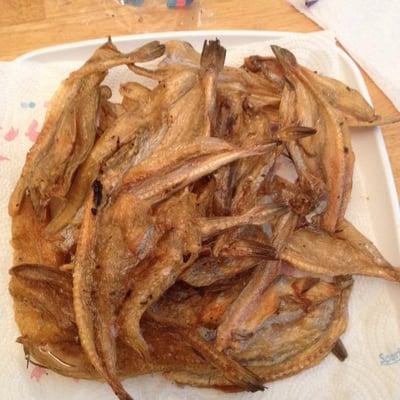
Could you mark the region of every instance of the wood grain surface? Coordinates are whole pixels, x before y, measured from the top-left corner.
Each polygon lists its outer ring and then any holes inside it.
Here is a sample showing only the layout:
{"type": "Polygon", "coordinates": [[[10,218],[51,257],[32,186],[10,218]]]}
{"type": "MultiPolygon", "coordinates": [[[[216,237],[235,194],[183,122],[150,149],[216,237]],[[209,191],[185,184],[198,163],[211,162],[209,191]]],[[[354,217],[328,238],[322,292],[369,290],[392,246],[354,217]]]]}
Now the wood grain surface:
{"type": "MultiPolygon", "coordinates": [[[[317,25],[297,11],[284,0],[194,0],[192,6],[183,10],[171,10],[166,7],[166,0],[145,0],[146,7],[122,6],[118,0],[0,0],[0,60],[11,60],[20,55],[31,50],[52,45],[114,35],[122,35],[146,32],[186,30],[219,29],[244,29],[307,32],[315,31],[320,29],[317,25]]],[[[383,129],[385,141],[389,154],[398,192],[400,191],[400,125],[383,129]]],[[[386,115],[396,113],[395,108],[377,86],[363,73],[370,93],[378,113],[386,115]]]]}

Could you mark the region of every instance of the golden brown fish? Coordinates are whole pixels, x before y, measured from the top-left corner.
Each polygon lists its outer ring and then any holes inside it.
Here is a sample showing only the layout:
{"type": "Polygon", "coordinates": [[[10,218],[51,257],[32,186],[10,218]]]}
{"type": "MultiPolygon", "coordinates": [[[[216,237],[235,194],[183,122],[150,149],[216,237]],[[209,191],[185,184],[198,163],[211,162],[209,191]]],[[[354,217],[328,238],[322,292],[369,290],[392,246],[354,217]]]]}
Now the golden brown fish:
{"type": "Polygon", "coordinates": [[[225,51],[218,40],[205,41],[201,55],[186,41],[152,42],[124,55],[109,42],[95,52],[89,61],[63,82],[53,98],[39,140],[32,148],[10,201],[14,266],[10,271],[9,289],[14,302],[15,318],[22,336],[16,340],[22,345],[28,363],[32,361],[66,376],[106,381],[120,399],[132,399],[120,382],[127,377],[158,372],[179,383],[235,391],[263,391],[265,382],[285,378],[317,364],[332,351],[342,360],[348,355],[339,340],[347,325],[347,309],[353,273],[400,281],[400,271],[388,263],[375,246],[344,218],[351,192],[354,160],[349,128],[397,122],[398,117],[380,117],[358,92],[329,77],[321,76],[298,64],[292,52],[273,45],[276,57],[250,56],[239,69],[224,65],[225,51]],[[120,84],[121,103],[112,102],[113,90],[101,83],[110,68],[126,64],[134,73],[157,81],[149,87],[133,80],[120,84]],[[140,64],[161,57],[152,67],[140,64]]]}
{"type": "Polygon", "coordinates": [[[282,251],[280,257],[297,268],[304,271],[332,276],[345,275],[363,275],[379,277],[389,280],[400,281],[400,273],[399,269],[392,266],[381,256],[373,244],[354,228],[348,225],[341,233],[334,235],[312,227],[301,228],[295,231],[288,241],[286,246],[282,251]]]}

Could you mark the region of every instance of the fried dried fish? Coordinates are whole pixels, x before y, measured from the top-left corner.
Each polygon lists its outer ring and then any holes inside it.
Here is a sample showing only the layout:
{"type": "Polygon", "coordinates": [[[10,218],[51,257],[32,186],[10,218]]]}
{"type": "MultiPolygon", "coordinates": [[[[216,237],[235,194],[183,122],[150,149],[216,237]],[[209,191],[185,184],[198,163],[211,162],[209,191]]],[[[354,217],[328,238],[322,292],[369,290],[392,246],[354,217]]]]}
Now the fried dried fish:
{"type": "MultiPolygon", "coordinates": [[[[182,340],[190,345],[196,353],[200,355],[205,361],[210,363],[223,373],[226,378],[234,385],[250,391],[256,391],[264,389],[262,382],[257,376],[223,353],[219,352],[206,336],[205,338],[203,326],[217,323],[218,317],[223,309],[233,300],[238,291],[243,284],[240,282],[237,284],[228,285],[227,289],[217,289],[208,295],[206,293],[201,299],[197,296],[193,296],[186,290],[187,300],[181,297],[180,312],[177,312],[169,307],[176,308],[174,302],[170,303],[175,293],[169,296],[170,301],[164,301],[162,305],[157,306],[150,312],[150,316],[158,322],[168,326],[170,332],[173,332],[180,336],[182,340]],[[193,306],[200,309],[200,315],[193,315],[193,306]],[[188,313],[183,310],[185,304],[189,306],[188,313]],[[182,313],[186,317],[182,320],[182,313]],[[202,325],[197,329],[199,324],[202,325]]],[[[177,289],[180,297],[183,293],[178,290],[185,290],[186,289],[177,289]]]]}
{"type": "Polygon", "coordinates": [[[70,190],[67,196],[66,206],[51,222],[46,229],[49,234],[59,231],[63,227],[71,222],[81,206],[90,188],[92,182],[100,171],[102,164],[110,158],[115,151],[126,144],[130,144],[134,149],[135,157],[130,158],[132,166],[146,157],[154,145],[158,144],[158,138],[163,135],[166,129],[163,119],[157,119],[159,111],[158,106],[162,103],[166,111],[179,99],[192,88],[196,81],[196,77],[192,74],[187,74],[183,76],[174,77],[168,85],[164,82],[154,89],[152,96],[154,97],[148,110],[143,114],[143,110],[139,113],[126,112],[120,116],[110,128],[99,138],[88,157],[78,170],[70,190]],[[165,90],[159,91],[160,86],[165,90]]]}
{"type": "Polygon", "coordinates": [[[71,274],[57,270],[53,267],[48,267],[43,265],[27,264],[21,264],[10,269],[11,279],[9,287],[9,291],[15,300],[34,310],[41,315],[46,322],[43,323],[42,329],[38,329],[37,323],[33,323],[29,318],[24,319],[24,314],[20,309],[16,308],[16,319],[21,331],[21,334],[34,340],[62,340],[71,336],[76,338],[77,330],[72,301],[72,278],[71,274]]]}
{"type": "Polygon", "coordinates": [[[343,116],[335,111],[329,104],[325,98],[314,88],[313,83],[308,76],[304,76],[301,69],[298,65],[294,55],[287,50],[273,45],[272,49],[285,71],[297,80],[304,86],[306,90],[309,90],[318,106],[320,115],[318,121],[318,135],[321,145],[319,151],[319,159],[320,167],[323,172],[325,182],[327,186],[328,199],[327,206],[322,218],[321,223],[324,228],[330,232],[334,232],[337,224],[342,217],[342,210],[347,204],[349,197],[347,193],[351,187],[351,182],[348,181],[352,175],[352,162],[348,159],[353,150],[345,146],[351,141],[344,137],[348,134],[343,116]]]}
{"type": "Polygon", "coordinates": [[[197,222],[201,233],[204,238],[208,238],[223,231],[236,227],[246,225],[260,225],[269,223],[288,211],[286,209],[272,204],[264,204],[255,207],[244,214],[239,216],[223,217],[207,218],[199,219],[197,222]]]}
{"type": "Polygon", "coordinates": [[[76,322],[78,327],[79,336],[81,344],[87,356],[97,373],[107,381],[119,399],[131,400],[132,399],[122,386],[119,380],[116,376],[115,370],[110,369],[110,365],[106,364],[102,356],[96,343],[96,326],[95,328],[96,315],[94,309],[94,302],[93,293],[97,286],[94,277],[97,264],[94,255],[96,240],[95,234],[96,230],[97,218],[91,213],[91,199],[89,198],[85,207],[85,213],[82,225],[74,264],[73,285],[73,298],[76,322]]]}
{"type": "Polygon", "coordinates": [[[201,339],[197,333],[186,329],[178,328],[178,334],[182,336],[183,340],[187,342],[207,360],[212,365],[216,366],[218,370],[222,372],[224,377],[232,384],[243,389],[251,392],[264,391],[265,388],[263,384],[262,379],[249,369],[244,367],[233,359],[218,351],[213,346],[201,339]]]}
{"type": "MultiPolygon", "coordinates": [[[[247,359],[245,363],[249,365],[250,369],[268,382],[296,374],[300,369],[309,368],[315,365],[328,355],[334,345],[347,326],[347,305],[350,289],[345,289],[340,297],[321,304],[313,313],[307,314],[305,318],[300,320],[298,324],[293,324],[289,330],[285,324],[281,324],[280,331],[285,335],[279,334],[270,328],[269,332],[260,331],[254,338],[254,352],[248,353],[244,352],[235,354],[235,358],[240,360],[247,359]],[[296,343],[296,347],[283,345],[290,339],[294,339],[292,343],[296,343]],[[266,361],[256,361],[260,358],[260,354],[264,355],[266,361]],[[271,339],[276,345],[270,347],[271,339]],[[268,354],[275,354],[272,358],[268,354]]],[[[200,372],[179,371],[166,373],[165,376],[179,383],[203,387],[211,387],[222,388],[231,386],[230,382],[225,379],[221,373],[204,370],[200,372]]]]}
{"type": "Polygon", "coordinates": [[[169,215],[169,222],[162,224],[165,233],[157,244],[157,248],[149,259],[144,261],[135,269],[132,281],[131,294],[126,300],[120,312],[121,328],[128,344],[142,356],[146,358],[148,351],[140,332],[140,319],[147,308],[156,301],[169,287],[173,285],[180,275],[196,257],[200,249],[200,236],[198,231],[186,223],[195,212],[194,207],[194,196],[184,195],[186,199],[184,203],[174,198],[161,206],[169,215]]]}
{"type": "Polygon", "coordinates": [[[70,187],[73,174],[79,166],[87,157],[94,143],[96,131],[96,117],[99,100],[99,85],[106,75],[107,70],[114,66],[139,61],[146,61],[157,57],[163,53],[163,46],[156,41],[136,50],[131,54],[125,57],[121,55],[112,43],[108,43],[99,48],[81,69],[72,73],[68,79],[63,82],[51,101],[43,128],[38,140],[29,152],[23,172],[10,201],[9,211],[11,215],[16,215],[21,205],[27,188],[34,208],[39,215],[43,215],[43,210],[51,197],[62,197],[66,195],[70,187]]]}
{"type": "Polygon", "coordinates": [[[349,128],[398,122],[398,117],[380,117],[358,92],[333,79],[316,74],[297,63],[295,56],[287,50],[273,45],[274,57],[252,56],[245,59],[242,68],[225,67],[225,50],[218,40],[205,41],[201,55],[186,41],[152,42],[124,55],[110,41],[95,52],[89,61],[63,82],[54,96],[39,139],[27,157],[24,169],[9,202],[14,260],[9,286],[23,348],[27,358],[68,377],[105,380],[120,399],[132,399],[120,381],[126,377],[159,372],[179,383],[216,388],[227,391],[264,390],[264,382],[287,377],[318,363],[332,351],[342,360],[348,355],[339,342],[347,324],[347,308],[354,275],[368,275],[400,282],[400,270],[392,266],[363,234],[344,218],[351,192],[354,161],[349,128]],[[113,103],[111,89],[101,84],[110,67],[125,65],[137,74],[157,81],[149,87],[132,81],[120,85],[121,103],[113,103]],[[140,64],[160,58],[154,67],[140,64]]]}
{"type": "Polygon", "coordinates": [[[200,287],[207,286],[253,268],[257,266],[261,261],[255,257],[241,258],[224,258],[204,257],[198,259],[196,262],[180,275],[181,280],[195,287],[200,287]]]}
{"type": "MultiPolygon", "coordinates": [[[[272,282],[278,277],[280,270],[280,261],[268,261],[258,266],[254,271],[251,280],[228,310],[223,321],[218,328],[217,341],[217,348],[223,350],[233,346],[237,330],[246,331],[246,335],[251,335],[259,325],[251,323],[246,328],[246,321],[256,313],[262,314],[257,320],[261,322],[271,313],[271,301],[274,302],[274,297],[269,295],[267,291],[272,282]],[[259,307],[264,300],[265,307],[259,307]]],[[[270,242],[279,249],[285,245],[286,241],[296,227],[297,221],[297,216],[290,212],[281,216],[278,220],[274,236],[270,242]]]]}
{"type": "Polygon", "coordinates": [[[301,228],[295,231],[288,241],[280,256],[284,260],[290,263],[297,268],[304,271],[332,276],[345,275],[363,275],[379,277],[389,280],[400,281],[400,274],[399,269],[392,266],[382,257],[370,241],[361,235],[355,228],[348,225],[343,232],[338,235],[331,235],[321,230],[311,227],[301,228]]]}

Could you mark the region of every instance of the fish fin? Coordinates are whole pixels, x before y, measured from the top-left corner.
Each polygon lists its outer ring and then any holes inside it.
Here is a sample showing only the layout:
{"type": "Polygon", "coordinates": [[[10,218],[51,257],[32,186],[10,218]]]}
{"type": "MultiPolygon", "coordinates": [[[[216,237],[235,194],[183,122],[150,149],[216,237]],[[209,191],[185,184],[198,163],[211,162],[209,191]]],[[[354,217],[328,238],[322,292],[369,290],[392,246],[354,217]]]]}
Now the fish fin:
{"type": "Polygon", "coordinates": [[[218,71],[222,70],[224,65],[226,53],[226,49],[220,45],[220,42],[217,38],[216,40],[204,41],[204,43],[200,61],[202,68],[207,69],[213,69],[218,71]]]}
{"type": "Polygon", "coordinates": [[[384,279],[393,281],[400,282],[400,268],[396,268],[390,265],[391,266],[377,266],[377,275],[375,275],[384,279]]]}
{"type": "Polygon", "coordinates": [[[181,337],[184,341],[190,345],[197,354],[222,372],[227,380],[228,380],[233,384],[251,392],[264,391],[266,388],[263,383],[261,378],[249,369],[243,366],[238,362],[234,360],[229,356],[217,350],[212,344],[208,343],[201,338],[198,333],[190,329],[182,327],[172,327],[171,325],[170,329],[181,337]]]}
{"type": "Polygon", "coordinates": [[[130,325],[129,330],[124,338],[129,346],[144,360],[148,360],[150,357],[149,348],[147,344],[140,331],[140,327],[138,324],[138,326],[134,328],[130,325]]]}
{"type": "Polygon", "coordinates": [[[229,244],[221,250],[220,255],[226,257],[256,257],[268,259],[275,259],[277,254],[276,249],[269,245],[265,243],[254,240],[250,240],[242,239],[236,243],[234,242],[229,244]]]}
{"type": "Polygon", "coordinates": [[[348,126],[357,128],[360,127],[367,127],[382,126],[400,123],[400,115],[395,115],[391,116],[384,117],[380,116],[376,116],[376,118],[370,121],[365,121],[357,119],[351,118],[346,118],[348,123],[348,126]]]}
{"type": "Polygon", "coordinates": [[[278,60],[279,62],[285,70],[291,70],[297,67],[298,66],[296,58],[293,53],[289,51],[289,50],[276,45],[271,45],[271,48],[274,54],[278,60]]]}
{"type": "Polygon", "coordinates": [[[341,339],[338,339],[338,340],[333,347],[331,351],[341,362],[345,361],[348,356],[348,353],[341,339]]]}
{"type": "Polygon", "coordinates": [[[245,240],[246,244],[246,248],[247,247],[251,250],[251,254],[249,255],[264,258],[271,259],[275,258],[277,254],[276,249],[270,245],[260,242],[253,240],[245,240]]]}
{"type": "Polygon", "coordinates": [[[161,56],[165,53],[165,45],[161,44],[157,41],[152,41],[126,55],[129,57],[132,57],[135,62],[144,62],[151,61],[161,56]]]}
{"type": "Polygon", "coordinates": [[[276,135],[277,139],[281,140],[281,141],[285,142],[302,139],[316,134],[317,130],[313,128],[309,127],[299,126],[290,126],[282,129],[277,132],[276,135]]]}

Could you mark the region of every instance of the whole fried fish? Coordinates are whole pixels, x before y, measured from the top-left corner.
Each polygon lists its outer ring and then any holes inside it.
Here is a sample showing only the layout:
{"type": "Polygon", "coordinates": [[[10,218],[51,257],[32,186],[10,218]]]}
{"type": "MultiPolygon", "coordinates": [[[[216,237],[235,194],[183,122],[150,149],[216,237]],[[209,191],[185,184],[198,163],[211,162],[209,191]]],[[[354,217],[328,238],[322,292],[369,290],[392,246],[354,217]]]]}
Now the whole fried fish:
{"type": "Polygon", "coordinates": [[[163,44],[153,41],[124,55],[109,40],[80,68],[63,81],[53,97],[39,139],[31,149],[9,203],[14,253],[9,286],[25,358],[69,377],[106,381],[120,400],[133,400],[121,382],[128,377],[159,372],[176,383],[234,391],[262,391],[268,382],[287,377],[320,363],[331,351],[342,361],[348,356],[340,338],[347,326],[347,310],[354,274],[400,281],[400,270],[389,263],[366,237],[344,218],[351,193],[354,161],[349,128],[399,122],[398,116],[380,117],[358,92],[338,81],[318,74],[300,65],[291,51],[272,45],[275,57],[249,56],[240,69],[225,65],[226,50],[218,40],[206,40],[200,54],[187,42],[171,40],[163,44]],[[135,74],[155,81],[149,86],[134,80],[120,83],[120,102],[115,102],[112,90],[102,82],[111,68],[124,64],[135,74]]]}

